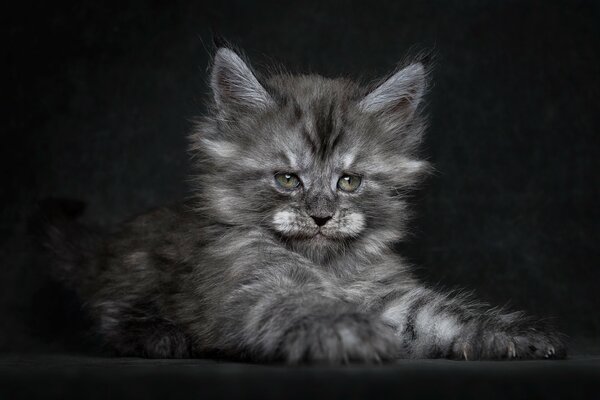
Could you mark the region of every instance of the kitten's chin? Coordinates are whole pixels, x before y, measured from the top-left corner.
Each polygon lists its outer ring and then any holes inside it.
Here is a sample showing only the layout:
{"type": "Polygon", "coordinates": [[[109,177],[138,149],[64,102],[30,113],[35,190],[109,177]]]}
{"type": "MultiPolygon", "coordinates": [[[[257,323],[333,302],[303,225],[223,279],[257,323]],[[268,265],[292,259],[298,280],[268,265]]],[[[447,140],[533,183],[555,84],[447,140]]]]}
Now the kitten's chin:
{"type": "Polygon", "coordinates": [[[334,238],[329,237],[319,232],[310,234],[304,233],[288,234],[280,233],[280,234],[286,241],[301,242],[299,243],[307,244],[313,242],[318,243],[323,242],[330,241],[334,238]]]}
{"type": "Polygon", "coordinates": [[[334,235],[318,231],[319,232],[308,234],[301,234],[297,235],[285,236],[286,240],[298,242],[304,246],[311,246],[311,245],[319,247],[330,246],[334,244],[343,242],[344,241],[348,241],[349,237],[341,237],[338,235],[334,235]]]}
{"type": "Polygon", "coordinates": [[[313,241],[317,244],[328,243],[335,239],[326,235],[321,232],[318,232],[309,239],[309,240],[313,241]]]}

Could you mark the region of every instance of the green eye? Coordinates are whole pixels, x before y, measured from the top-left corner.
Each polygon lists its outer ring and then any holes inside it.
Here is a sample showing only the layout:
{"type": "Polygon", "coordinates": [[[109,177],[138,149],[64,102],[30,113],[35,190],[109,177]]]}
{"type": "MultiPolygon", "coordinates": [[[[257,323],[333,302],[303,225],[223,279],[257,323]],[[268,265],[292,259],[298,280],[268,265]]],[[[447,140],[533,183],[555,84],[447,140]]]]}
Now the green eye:
{"type": "Polygon", "coordinates": [[[353,192],[358,189],[361,183],[361,177],[354,175],[344,175],[339,178],[337,186],[343,191],[348,192],[353,192]]]}
{"type": "Polygon", "coordinates": [[[279,173],[275,175],[275,179],[278,185],[283,188],[286,189],[293,189],[297,188],[300,184],[300,180],[295,174],[289,173],[279,173]]]}

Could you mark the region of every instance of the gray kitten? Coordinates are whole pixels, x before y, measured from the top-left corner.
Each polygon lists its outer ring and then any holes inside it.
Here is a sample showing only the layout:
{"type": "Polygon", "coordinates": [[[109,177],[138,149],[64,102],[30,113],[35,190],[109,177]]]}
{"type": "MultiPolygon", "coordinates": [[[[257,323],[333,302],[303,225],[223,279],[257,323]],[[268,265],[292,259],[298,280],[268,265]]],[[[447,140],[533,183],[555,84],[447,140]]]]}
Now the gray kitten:
{"type": "Polygon", "coordinates": [[[391,249],[402,237],[407,216],[406,194],[429,172],[428,163],[416,157],[425,127],[419,106],[426,88],[426,70],[420,61],[410,64],[371,88],[345,79],[330,79],[315,75],[276,74],[262,81],[232,49],[220,48],[215,55],[211,76],[213,99],[208,115],[199,121],[191,137],[191,153],[195,168],[193,200],[178,206],[161,208],[130,220],[112,234],[95,233],[75,221],[81,210],[64,204],[45,213],[44,243],[54,254],[57,275],[76,290],[105,342],[122,355],[166,358],[217,355],[261,361],[308,362],[372,362],[400,358],[504,359],[565,357],[565,348],[560,336],[542,323],[514,313],[490,309],[459,294],[442,293],[424,286],[414,278],[407,264],[391,249]]]}

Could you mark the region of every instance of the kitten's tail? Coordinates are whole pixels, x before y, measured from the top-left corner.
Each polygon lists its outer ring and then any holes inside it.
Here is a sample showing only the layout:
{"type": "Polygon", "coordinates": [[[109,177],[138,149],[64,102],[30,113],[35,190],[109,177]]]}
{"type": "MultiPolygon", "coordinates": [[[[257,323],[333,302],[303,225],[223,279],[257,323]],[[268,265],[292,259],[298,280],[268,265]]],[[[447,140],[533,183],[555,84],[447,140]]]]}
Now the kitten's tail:
{"type": "Polygon", "coordinates": [[[30,221],[30,231],[34,236],[37,242],[50,256],[50,272],[53,277],[81,294],[87,287],[97,268],[95,259],[101,245],[101,236],[100,232],[84,225],[78,221],[85,209],[85,203],[77,200],[52,198],[44,200],[39,203],[36,211],[30,221]]]}

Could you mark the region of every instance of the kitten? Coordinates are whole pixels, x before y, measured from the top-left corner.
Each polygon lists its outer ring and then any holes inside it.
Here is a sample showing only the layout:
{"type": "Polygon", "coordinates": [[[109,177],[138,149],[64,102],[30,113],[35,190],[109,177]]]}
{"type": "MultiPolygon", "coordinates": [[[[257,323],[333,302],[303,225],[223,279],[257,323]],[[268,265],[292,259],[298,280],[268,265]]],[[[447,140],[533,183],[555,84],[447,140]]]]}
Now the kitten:
{"type": "Polygon", "coordinates": [[[425,125],[419,107],[426,88],[426,69],[420,61],[410,64],[371,88],[345,79],[330,79],[315,75],[278,74],[261,81],[244,60],[229,48],[219,48],[214,58],[210,81],[213,97],[208,115],[199,121],[191,137],[191,151],[195,169],[194,198],[182,205],[157,209],[126,222],[114,234],[95,233],[79,224],[75,218],[81,211],[76,203],[51,208],[45,217],[45,244],[54,254],[57,275],[76,290],[105,342],[120,355],[168,358],[216,355],[261,361],[308,362],[373,362],[401,358],[504,359],[525,358],[564,358],[566,351],[559,334],[520,313],[506,313],[472,301],[461,295],[439,292],[421,284],[391,246],[401,239],[408,214],[405,195],[429,172],[428,162],[416,158],[425,125]]]}

